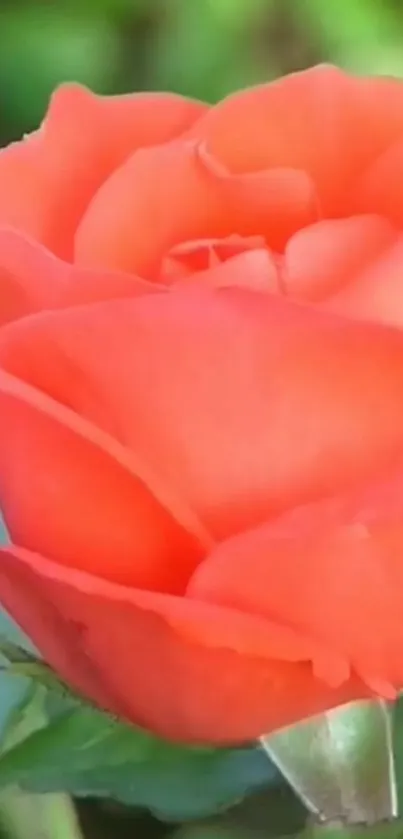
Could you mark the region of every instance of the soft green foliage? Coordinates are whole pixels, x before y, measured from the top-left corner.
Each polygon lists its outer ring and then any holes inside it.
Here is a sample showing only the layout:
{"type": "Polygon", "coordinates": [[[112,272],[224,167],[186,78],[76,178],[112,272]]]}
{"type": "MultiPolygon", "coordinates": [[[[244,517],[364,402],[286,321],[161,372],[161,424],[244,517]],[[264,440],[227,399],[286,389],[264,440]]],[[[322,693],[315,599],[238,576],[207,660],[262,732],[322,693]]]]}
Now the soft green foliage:
{"type": "Polygon", "coordinates": [[[168,743],[139,728],[128,726],[89,705],[80,703],[39,659],[5,637],[10,635],[6,617],[3,621],[3,635],[0,639],[0,650],[5,666],[0,721],[0,800],[2,790],[17,786],[32,792],[67,792],[75,795],[111,798],[125,804],[149,809],[162,818],[175,821],[205,817],[227,808],[251,791],[279,784],[279,776],[263,751],[252,745],[244,748],[224,749],[191,746],[168,743]]]}
{"type": "Polygon", "coordinates": [[[118,92],[145,88],[172,89],[212,101],[240,86],[274,77],[319,61],[330,61],[359,72],[403,74],[403,8],[399,0],[312,0],[144,0],[65,0],[34,2],[30,0],[0,0],[0,93],[1,113],[0,142],[5,142],[34,128],[41,119],[51,90],[61,81],[72,79],[83,82],[99,92],[118,92]]]}
{"type": "Polygon", "coordinates": [[[263,752],[254,747],[235,749],[198,748],[167,743],[138,728],[124,726],[116,720],[88,706],[79,705],[63,711],[60,702],[54,718],[44,725],[43,714],[46,705],[40,688],[33,696],[29,704],[21,706],[14,716],[14,727],[8,728],[6,746],[0,759],[0,789],[16,784],[31,791],[42,792],[64,791],[79,795],[109,797],[127,804],[148,808],[166,820],[179,820],[205,817],[227,807],[252,790],[278,783],[278,776],[263,752]],[[26,720],[32,721],[32,732],[22,739],[18,731],[21,714],[26,736],[26,720]],[[17,725],[17,743],[8,743],[17,725]],[[38,728],[35,723],[38,707],[40,712],[38,728]]]}

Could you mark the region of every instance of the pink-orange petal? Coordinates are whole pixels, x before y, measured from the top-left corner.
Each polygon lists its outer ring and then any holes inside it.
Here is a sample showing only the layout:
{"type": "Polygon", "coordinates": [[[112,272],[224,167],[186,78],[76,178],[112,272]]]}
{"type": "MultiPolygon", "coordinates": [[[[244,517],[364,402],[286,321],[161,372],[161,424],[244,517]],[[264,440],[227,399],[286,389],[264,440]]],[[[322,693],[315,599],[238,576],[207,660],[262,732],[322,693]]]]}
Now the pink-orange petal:
{"type": "Polygon", "coordinates": [[[236,234],[243,236],[262,235],[274,249],[281,247],[289,236],[301,226],[315,220],[317,216],[316,196],[313,184],[306,173],[290,169],[237,177],[232,176],[194,143],[177,143],[143,150],[133,156],[112,175],[98,192],[83,218],[76,236],[76,260],[80,265],[131,271],[150,278],[159,276],[164,257],[176,246],[190,240],[210,238],[223,238],[236,234]]]}
{"type": "Polygon", "coordinates": [[[388,248],[378,254],[373,261],[362,267],[361,271],[336,293],[328,297],[322,304],[327,310],[342,314],[355,319],[372,321],[398,327],[403,327],[403,236],[397,235],[388,248]]]}
{"type": "Polygon", "coordinates": [[[350,662],[353,668],[370,685],[386,685],[388,697],[403,687],[403,668],[401,652],[403,640],[402,595],[403,571],[400,559],[403,547],[403,517],[391,518],[386,510],[386,517],[367,522],[364,510],[354,521],[341,519],[330,528],[324,530],[318,505],[318,521],[309,534],[274,537],[270,524],[240,535],[220,545],[197,569],[190,583],[189,593],[198,599],[260,615],[274,621],[280,620],[287,626],[321,641],[350,662]]]}
{"type": "Polygon", "coordinates": [[[61,260],[43,246],[13,228],[0,228],[0,325],[25,315],[45,309],[51,309],[122,297],[130,297],[162,290],[157,284],[151,284],[134,275],[114,272],[87,270],[61,260]]]}
{"type": "Polygon", "coordinates": [[[173,740],[219,743],[244,741],[328,708],[367,694],[367,688],[354,677],[335,689],[313,676],[309,656],[309,645],[302,636],[253,616],[189,599],[159,595],[118,586],[87,574],[62,567],[45,558],[17,548],[1,551],[0,576],[1,602],[28,633],[45,657],[70,684],[108,710],[173,740]]]}
{"type": "Polygon", "coordinates": [[[311,177],[299,168],[279,168],[235,176],[227,174],[222,181],[222,187],[226,200],[226,205],[232,208],[235,229],[246,235],[260,234],[264,237],[269,247],[276,251],[282,251],[290,237],[298,230],[316,221],[320,212],[316,187],[311,177]]]}
{"type": "Polygon", "coordinates": [[[209,150],[233,172],[259,171],[271,167],[293,167],[307,171],[317,186],[323,215],[343,215],[351,190],[351,181],[384,149],[402,135],[403,126],[403,86],[400,81],[383,78],[357,78],[329,65],[322,65],[302,72],[286,76],[271,83],[236,92],[221,102],[200,119],[189,132],[190,136],[205,141],[209,150]]]}
{"type": "Polygon", "coordinates": [[[158,275],[161,260],[165,253],[182,240],[225,235],[229,232],[222,199],[215,179],[201,163],[194,144],[176,143],[142,151],[133,156],[110,177],[99,191],[85,214],[76,236],[76,259],[79,264],[92,267],[104,266],[109,268],[135,272],[147,277],[158,275]]]}
{"type": "Polygon", "coordinates": [[[185,287],[197,286],[211,288],[218,288],[235,287],[258,291],[275,293],[280,291],[280,275],[276,258],[268,249],[257,249],[245,252],[207,270],[199,271],[170,283],[173,290],[179,290],[185,287]]]}
{"type": "Polygon", "coordinates": [[[11,145],[0,152],[0,224],[14,227],[37,239],[63,258],[70,259],[73,254],[73,240],[75,229],[86,207],[103,180],[134,150],[143,146],[168,141],[184,131],[206,109],[203,104],[172,94],[147,93],[113,97],[101,97],[78,85],[67,84],[58,89],[52,98],[46,118],[40,129],[20,142],[11,145]]]}
{"type": "Polygon", "coordinates": [[[110,445],[109,437],[79,417],[62,404],[55,403],[44,395],[1,371],[0,376],[0,504],[11,538],[30,550],[46,553],[67,566],[84,568],[106,578],[158,590],[181,591],[202,553],[200,546],[157,500],[138,472],[129,453],[117,445],[110,445]]]}
{"type": "Polygon", "coordinates": [[[3,328],[0,338],[0,360],[3,367],[63,403],[113,437],[139,462],[157,497],[168,499],[168,508],[191,532],[214,536],[219,539],[256,524],[287,509],[355,486],[403,462],[403,334],[398,330],[348,320],[270,294],[238,289],[183,288],[167,295],[157,294],[38,315],[3,328]]]}
{"type": "Polygon", "coordinates": [[[63,286],[63,280],[60,269],[60,263],[54,259],[43,247],[10,228],[0,228],[0,321],[1,325],[43,308],[52,308],[63,286]]]}
{"type": "Polygon", "coordinates": [[[207,270],[218,266],[224,262],[248,251],[265,248],[264,238],[260,236],[251,236],[245,237],[235,234],[221,239],[217,238],[191,240],[180,243],[169,251],[162,262],[160,280],[168,283],[173,280],[184,278],[194,273],[207,270]]]}
{"type": "Polygon", "coordinates": [[[403,189],[402,185],[403,171],[403,143],[400,136],[398,141],[384,150],[372,163],[357,182],[353,189],[347,206],[358,212],[375,213],[382,215],[400,228],[403,224],[403,189]]]}
{"type": "Polygon", "coordinates": [[[372,263],[383,255],[396,239],[397,232],[387,219],[374,215],[363,215],[339,219],[322,220],[297,232],[288,242],[285,249],[282,274],[285,293],[296,299],[312,302],[320,301],[346,288],[362,273],[371,268],[372,263]]]}

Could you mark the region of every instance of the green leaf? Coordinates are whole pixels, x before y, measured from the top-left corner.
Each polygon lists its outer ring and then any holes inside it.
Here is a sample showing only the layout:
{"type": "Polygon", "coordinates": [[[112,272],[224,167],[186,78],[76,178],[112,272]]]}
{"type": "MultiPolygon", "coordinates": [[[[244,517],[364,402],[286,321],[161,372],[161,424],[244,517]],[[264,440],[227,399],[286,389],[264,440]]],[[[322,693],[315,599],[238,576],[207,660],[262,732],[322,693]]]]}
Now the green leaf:
{"type": "Polygon", "coordinates": [[[384,701],[372,699],[353,702],[321,713],[297,724],[273,733],[261,739],[262,743],[273,761],[306,805],[309,811],[319,818],[327,821],[343,818],[353,822],[376,822],[394,817],[395,811],[396,785],[392,752],[392,721],[390,707],[384,701]]]}
{"type": "Polygon", "coordinates": [[[239,805],[229,810],[224,814],[199,822],[185,824],[172,835],[170,839],[276,839],[280,836],[288,836],[296,834],[303,829],[307,821],[307,813],[301,802],[297,799],[290,788],[285,785],[279,788],[268,789],[250,796],[239,805]]]}
{"type": "MultiPolygon", "coordinates": [[[[35,795],[24,792],[14,786],[8,786],[0,791],[0,835],[9,839],[24,839],[28,836],[32,839],[83,839],[73,804],[65,794],[43,795],[35,795]]],[[[2,732],[1,749],[3,753],[21,743],[34,731],[46,724],[46,689],[29,680],[18,680],[9,677],[10,685],[19,681],[24,681],[25,689],[17,701],[10,706],[2,732]]],[[[0,704],[4,704],[4,695],[0,704]]],[[[25,653],[21,653],[22,659],[25,653]]]]}
{"type": "Polygon", "coordinates": [[[0,634],[0,660],[7,669],[0,677],[11,691],[7,712],[4,716],[4,730],[8,732],[7,749],[0,757],[0,789],[16,785],[29,791],[43,793],[64,791],[78,796],[110,797],[129,805],[148,808],[164,819],[181,820],[205,817],[227,808],[250,792],[278,781],[278,775],[266,756],[258,748],[232,749],[194,748],[166,743],[144,731],[124,725],[113,718],[87,705],[82,705],[55,676],[49,667],[26,648],[20,647],[18,634],[10,636],[8,620],[0,614],[0,627],[6,631],[0,634]],[[26,701],[28,691],[33,691],[33,703],[43,702],[42,727],[26,725],[26,719],[30,720],[30,703],[26,701]],[[51,717],[50,723],[45,725],[45,712],[51,717]]]}
{"type": "MultiPolygon", "coordinates": [[[[1,637],[11,642],[15,645],[34,652],[33,646],[28,639],[17,625],[5,611],[0,606],[0,637],[1,637]]],[[[10,543],[9,536],[3,519],[0,512],[0,548],[10,543]]]]}
{"type": "Polygon", "coordinates": [[[402,695],[394,706],[393,717],[393,739],[395,763],[396,780],[398,804],[398,811],[399,813],[403,812],[403,697],[402,695]]]}
{"type": "Polygon", "coordinates": [[[3,519],[1,515],[0,516],[0,546],[5,545],[9,543],[9,538],[7,530],[3,519]]]}
{"type": "Polygon", "coordinates": [[[66,699],[73,698],[79,699],[65,683],[61,681],[51,667],[38,657],[36,653],[2,635],[0,631],[0,657],[4,659],[4,664],[0,664],[0,673],[3,669],[6,675],[26,677],[31,680],[33,684],[39,685],[66,699]]]}
{"type": "Polygon", "coordinates": [[[127,804],[147,808],[166,820],[183,820],[204,817],[224,809],[243,797],[249,792],[278,781],[277,774],[264,754],[255,748],[221,749],[185,746],[167,743],[142,730],[124,725],[108,715],[85,706],[81,706],[64,714],[30,736],[0,757],[0,787],[16,784],[25,789],[37,792],[56,792],[62,790],[78,796],[83,795],[110,797],[127,804]]]}
{"type": "Polygon", "coordinates": [[[25,794],[17,790],[13,790],[0,797],[0,824],[1,836],[10,839],[60,839],[83,839],[77,816],[72,803],[66,795],[48,795],[42,796],[25,794]]]}
{"type": "MultiPolygon", "coordinates": [[[[6,663],[0,644],[0,748],[2,745],[8,728],[15,715],[25,704],[31,693],[30,681],[21,674],[19,678],[12,676],[3,669],[6,663]]],[[[17,650],[21,647],[30,647],[29,642],[18,627],[0,607],[0,635],[4,640],[6,644],[11,644],[17,650]]],[[[10,540],[3,520],[0,514],[0,547],[7,544],[10,540]]]]}
{"type": "Polygon", "coordinates": [[[392,821],[380,822],[374,825],[359,825],[327,823],[320,825],[314,825],[293,839],[403,839],[403,822],[397,821],[392,821]]]}
{"type": "Polygon", "coordinates": [[[21,709],[30,697],[31,689],[29,681],[23,678],[14,678],[4,673],[0,674],[0,749],[2,745],[10,725],[12,725],[16,714],[19,714],[21,709]]]}

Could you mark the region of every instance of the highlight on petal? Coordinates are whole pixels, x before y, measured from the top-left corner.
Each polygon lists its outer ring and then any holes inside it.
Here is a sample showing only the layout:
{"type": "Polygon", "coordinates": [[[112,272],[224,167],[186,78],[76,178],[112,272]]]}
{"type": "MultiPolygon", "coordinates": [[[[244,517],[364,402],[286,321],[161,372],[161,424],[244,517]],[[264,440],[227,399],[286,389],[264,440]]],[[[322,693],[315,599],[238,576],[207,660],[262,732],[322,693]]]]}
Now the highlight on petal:
{"type": "Polygon", "coordinates": [[[0,336],[0,362],[6,370],[65,405],[109,435],[132,456],[158,499],[165,498],[174,517],[201,538],[205,547],[212,538],[220,539],[274,517],[294,506],[356,487],[403,461],[403,334],[398,330],[349,320],[266,293],[236,289],[185,288],[169,294],[142,295],[132,300],[116,301],[36,315],[4,328],[0,336]]]}
{"type": "Polygon", "coordinates": [[[189,136],[206,142],[208,150],[233,172],[255,172],[273,167],[293,167],[306,171],[311,177],[317,187],[323,215],[344,215],[353,180],[378,155],[401,135],[403,130],[403,93],[400,81],[383,78],[357,78],[329,65],[323,65],[289,75],[269,83],[236,92],[222,101],[197,122],[189,132],[189,136]]]}
{"type": "Polygon", "coordinates": [[[1,551],[0,586],[2,603],[31,637],[46,659],[67,682],[105,708],[171,739],[192,742],[222,743],[241,742],[331,707],[367,695],[368,691],[358,679],[351,678],[335,689],[313,676],[309,656],[320,647],[286,627],[231,609],[223,608],[191,599],[172,597],[123,587],[59,565],[43,557],[18,548],[1,551]]]}
{"type": "Polygon", "coordinates": [[[205,110],[205,105],[174,94],[150,93],[111,97],[101,97],[76,84],[66,84],[59,88],[52,97],[46,118],[40,129],[20,142],[11,145],[0,152],[0,225],[12,226],[37,239],[61,257],[71,260],[73,253],[73,241],[75,229],[86,207],[103,180],[133,152],[142,146],[169,141],[189,127],[205,110]]]}
{"type": "Polygon", "coordinates": [[[198,144],[178,142],[139,151],[117,169],[98,191],[82,220],[76,235],[75,257],[78,264],[89,267],[105,267],[110,269],[134,272],[148,278],[158,278],[165,258],[173,248],[188,241],[226,238],[235,234],[242,236],[262,235],[273,250],[281,248],[289,236],[301,227],[317,219],[317,203],[314,185],[306,173],[292,169],[241,176],[233,176],[215,161],[198,144]]]}

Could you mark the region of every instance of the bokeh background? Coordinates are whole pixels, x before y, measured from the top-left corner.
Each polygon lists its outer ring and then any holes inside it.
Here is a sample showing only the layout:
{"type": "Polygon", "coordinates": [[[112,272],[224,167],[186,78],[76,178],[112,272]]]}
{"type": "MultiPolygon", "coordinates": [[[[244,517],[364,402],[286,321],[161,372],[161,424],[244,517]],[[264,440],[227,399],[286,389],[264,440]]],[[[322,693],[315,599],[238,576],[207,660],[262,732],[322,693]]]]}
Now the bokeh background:
{"type": "MultiPolygon", "coordinates": [[[[236,88],[264,80],[320,62],[332,62],[357,73],[378,73],[403,76],[403,0],[46,0],[0,0],[0,146],[36,128],[43,116],[51,92],[61,81],[76,80],[98,92],[110,94],[145,89],[172,90],[213,102],[236,88]]],[[[152,839],[245,839],[278,835],[287,813],[286,831],[292,832],[299,826],[303,817],[302,809],[290,792],[284,791],[284,801],[276,794],[269,800],[268,794],[248,802],[212,822],[195,825],[164,824],[144,812],[125,809],[109,802],[88,802],[78,805],[85,839],[124,839],[136,836],[152,839]]],[[[25,833],[7,832],[8,839],[25,839],[25,833]]],[[[6,836],[0,825],[1,839],[6,836]]]]}
{"type": "Polygon", "coordinates": [[[86,84],[98,92],[110,93],[141,89],[169,89],[213,101],[234,89],[318,62],[333,62],[355,71],[403,75],[403,0],[46,0],[0,0],[0,145],[36,127],[41,118],[51,91],[60,81],[73,79],[86,84]]]}

